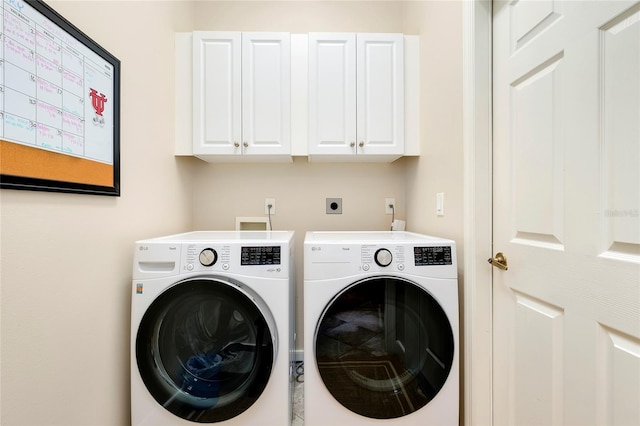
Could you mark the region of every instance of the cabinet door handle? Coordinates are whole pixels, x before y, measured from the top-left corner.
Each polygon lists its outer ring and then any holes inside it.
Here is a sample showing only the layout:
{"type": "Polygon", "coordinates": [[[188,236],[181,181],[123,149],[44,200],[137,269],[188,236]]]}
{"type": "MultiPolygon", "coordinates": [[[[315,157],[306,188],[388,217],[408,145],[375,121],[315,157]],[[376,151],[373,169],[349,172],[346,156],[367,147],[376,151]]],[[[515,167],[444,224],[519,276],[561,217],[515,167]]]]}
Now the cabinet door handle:
{"type": "Polygon", "coordinates": [[[351,148],[355,147],[355,142],[352,141],[350,144],[350,147],[353,147],[351,148]]]}
{"type": "Polygon", "coordinates": [[[243,145],[246,149],[249,145],[248,142],[244,141],[243,144],[243,145]]]}
{"type": "Polygon", "coordinates": [[[234,147],[236,147],[236,148],[240,146],[240,144],[236,141],[233,142],[234,147]]]}
{"type": "Polygon", "coordinates": [[[365,144],[364,141],[360,141],[358,145],[360,146],[358,147],[362,147],[360,148],[364,147],[365,144]]]}

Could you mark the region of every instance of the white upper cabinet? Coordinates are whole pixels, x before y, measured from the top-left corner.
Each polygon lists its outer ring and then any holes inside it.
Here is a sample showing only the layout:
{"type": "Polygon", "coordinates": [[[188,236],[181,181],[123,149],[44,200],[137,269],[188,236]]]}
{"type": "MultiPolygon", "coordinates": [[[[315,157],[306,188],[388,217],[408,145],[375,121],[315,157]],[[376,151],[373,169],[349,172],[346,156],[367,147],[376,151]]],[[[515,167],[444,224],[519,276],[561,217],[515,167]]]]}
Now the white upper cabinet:
{"type": "Polygon", "coordinates": [[[309,155],[314,159],[322,159],[334,161],[393,161],[404,154],[404,130],[405,126],[404,109],[404,35],[398,34],[310,33],[309,39],[309,155]]]}
{"type": "Polygon", "coordinates": [[[310,33],[309,41],[309,155],[351,155],[356,153],[356,34],[332,33],[310,33]]]}
{"type": "Polygon", "coordinates": [[[241,153],[242,132],[241,99],[241,33],[213,32],[193,32],[193,154],[198,155],[231,155],[241,153]]]}
{"type": "Polygon", "coordinates": [[[289,155],[291,151],[290,132],[290,111],[291,107],[290,84],[290,37],[288,33],[243,33],[242,42],[242,65],[243,133],[244,155],[289,155]]]}
{"type": "Polygon", "coordinates": [[[307,156],[313,161],[392,161],[402,156],[420,155],[420,57],[419,36],[371,33],[316,33],[308,34],[202,31],[175,34],[175,154],[182,156],[196,156],[206,161],[292,161],[292,156],[307,156]]]}
{"type": "Polygon", "coordinates": [[[358,34],[356,50],[357,54],[357,140],[358,154],[373,155],[402,155],[404,151],[404,63],[403,34],[358,34]]]}
{"type": "Polygon", "coordinates": [[[254,158],[260,160],[291,160],[290,121],[291,108],[290,87],[290,37],[288,33],[253,33],[198,31],[193,33],[193,155],[208,161],[229,161],[236,157],[243,159],[254,158]]]}

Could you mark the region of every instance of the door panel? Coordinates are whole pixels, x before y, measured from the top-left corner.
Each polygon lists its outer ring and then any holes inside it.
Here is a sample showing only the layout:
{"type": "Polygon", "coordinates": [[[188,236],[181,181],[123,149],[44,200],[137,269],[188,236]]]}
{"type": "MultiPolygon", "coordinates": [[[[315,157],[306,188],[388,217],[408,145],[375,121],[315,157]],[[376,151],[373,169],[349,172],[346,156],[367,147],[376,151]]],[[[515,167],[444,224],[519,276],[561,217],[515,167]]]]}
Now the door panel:
{"type": "Polygon", "coordinates": [[[357,79],[357,124],[358,154],[402,154],[404,150],[404,39],[401,34],[357,34],[357,79]]]}
{"type": "Polygon", "coordinates": [[[562,249],[564,208],[562,163],[563,157],[563,144],[560,124],[554,119],[559,115],[560,105],[559,81],[563,72],[562,55],[558,54],[546,60],[512,83],[510,88],[511,146],[513,167],[512,172],[515,224],[515,234],[522,244],[553,246],[562,249]]]}
{"type": "Polygon", "coordinates": [[[562,17],[562,9],[563,3],[558,1],[523,1],[515,4],[510,13],[513,21],[512,27],[510,32],[513,52],[521,48],[537,36],[546,32],[551,25],[558,19],[562,17]]]}
{"type": "Polygon", "coordinates": [[[640,131],[640,80],[638,76],[640,69],[640,51],[638,39],[640,35],[640,9],[636,7],[628,13],[619,15],[604,26],[601,31],[602,52],[600,58],[603,74],[602,78],[603,92],[602,107],[604,114],[603,142],[601,156],[603,172],[601,177],[602,181],[603,201],[606,213],[603,217],[603,248],[607,255],[614,256],[618,255],[636,257],[640,256],[640,220],[628,220],[633,217],[637,219],[640,202],[640,173],[638,167],[640,131]]]}
{"type": "Polygon", "coordinates": [[[494,2],[494,156],[494,250],[506,253],[509,270],[494,270],[494,424],[640,424],[640,266],[640,19],[640,3],[609,1],[524,1],[494,2]]]}
{"type": "Polygon", "coordinates": [[[513,423],[542,424],[548,425],[561,423],[562,415],[562,363],[563,351],[562,334],[564,327],[564,313],[562,309],[535,299],[525,294],[515,292],[515,329],[513,347],[514,354],[513,377],[518,379],[513,384],[514,393],[513,399],[516,415],[513,423]]]}
{"type": "Polygon", "coordinates": [[[201,154],[231,154],[238,153],[234,143],[239,143],[242,137],[241,106],[241,44],[240,33],[234,32],[218,32],[196,31],[193,35],[193,124],[194,152],[201,154]]]}
{"type": "Polygon", "coordinates": [[[251,155],[264,154],[290,154],[290,42],[288,33],[243,33],[242,61],[243,137],[243,153],[251,155]]]}
{"type": "Polygon", "coordinates": [[[309,137],[310,141],[309,154],[355,154],[356,126],[356,74],[355,33],[342,33],[309,33],[309,97],[311,101],[309,105],[309,137]]]}

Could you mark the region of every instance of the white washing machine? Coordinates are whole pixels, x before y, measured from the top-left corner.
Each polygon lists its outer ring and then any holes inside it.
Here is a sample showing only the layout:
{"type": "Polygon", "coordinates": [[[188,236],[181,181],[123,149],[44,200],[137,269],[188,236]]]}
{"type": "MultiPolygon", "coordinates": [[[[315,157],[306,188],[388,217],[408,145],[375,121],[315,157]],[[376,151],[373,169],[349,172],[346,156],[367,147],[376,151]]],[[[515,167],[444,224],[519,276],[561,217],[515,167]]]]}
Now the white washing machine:
{"type": "Polygon", "coordinates": [[[459,333],[457,267],[455,242],[408,232],[307,232],[304,244],[304,355],[305,359],[304,400],[304,426],[349,425],[459,425],[459,333]]]}
{"type": "Polygon", "coordinates": [[[295,288],[293,231],[202,231],[136,241],[133,267],[131,341],[131,413],[133,425],[192,425],[196,423],[215,423],[221,425],[290,425],[292,412],[295,288]]]}

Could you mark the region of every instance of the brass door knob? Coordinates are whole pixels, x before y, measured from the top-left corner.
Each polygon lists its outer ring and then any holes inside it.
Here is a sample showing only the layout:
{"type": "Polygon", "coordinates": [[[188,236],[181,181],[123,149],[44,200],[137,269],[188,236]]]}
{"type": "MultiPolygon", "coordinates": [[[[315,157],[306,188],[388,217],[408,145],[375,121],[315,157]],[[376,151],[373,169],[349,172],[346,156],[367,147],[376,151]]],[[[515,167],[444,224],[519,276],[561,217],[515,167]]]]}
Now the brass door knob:
{"type": "Polygon", "coordinates": [[[502,270],[508,270],[507,259],[502,252],[498,252],[493,258],[488,258],[488,262],[494,266],[502,270]]]}

